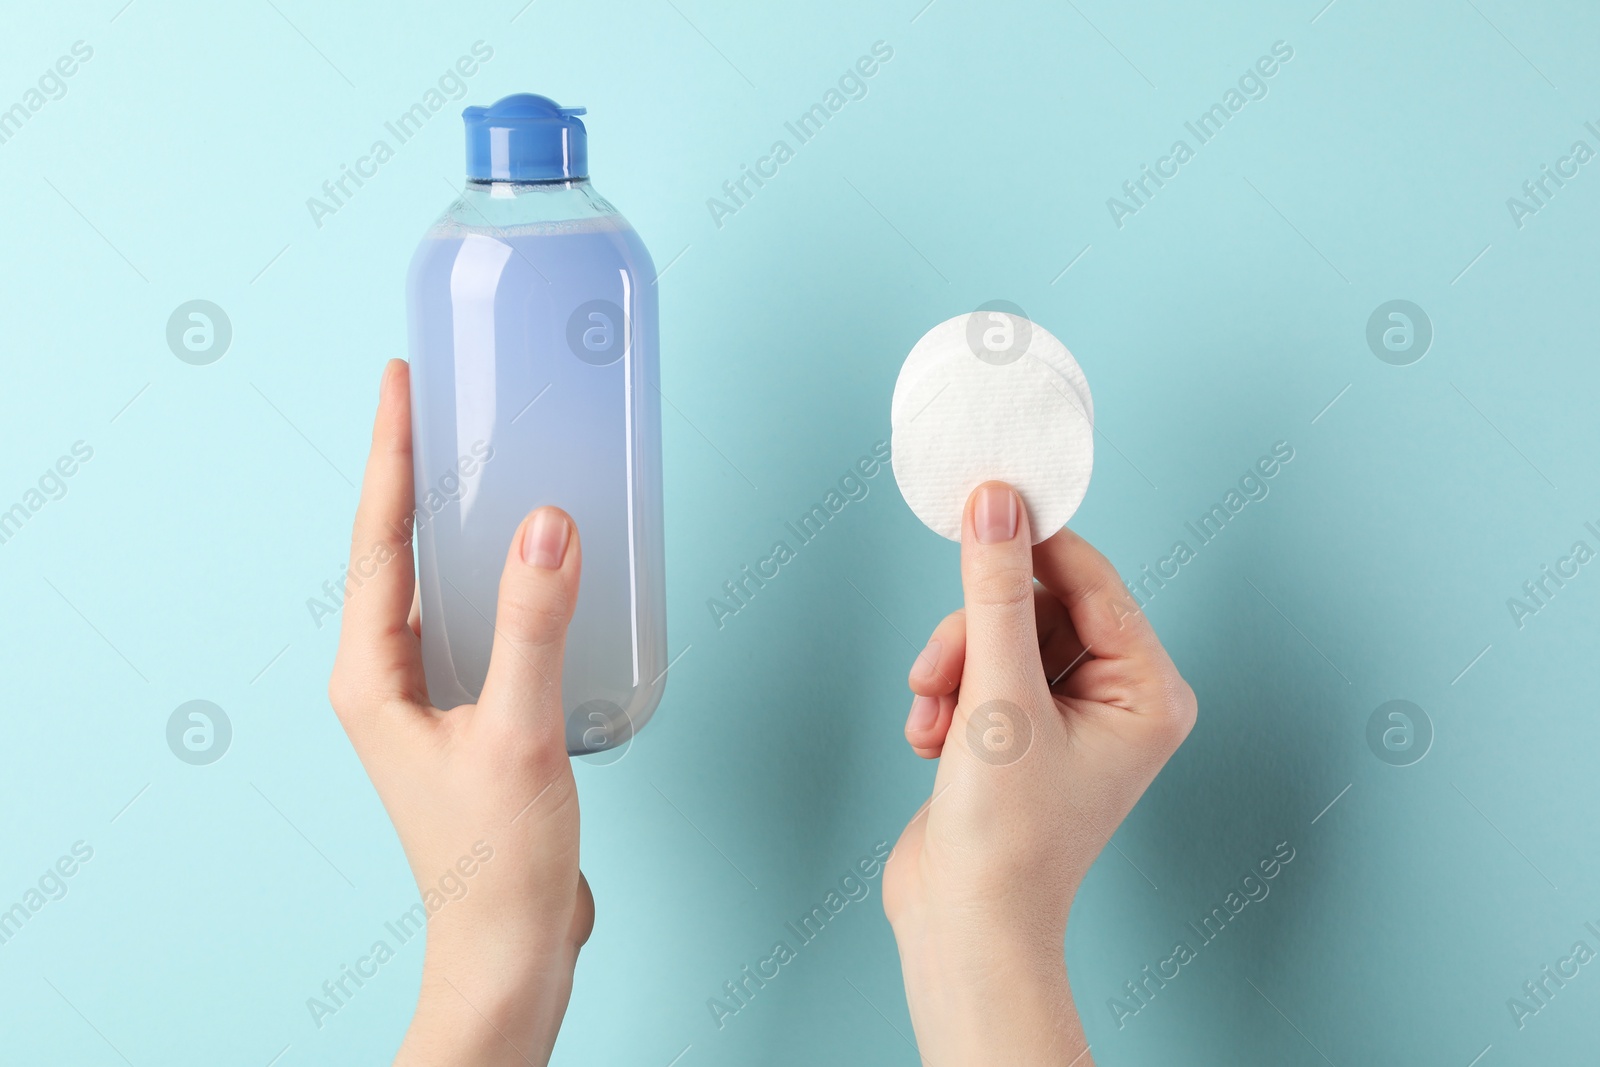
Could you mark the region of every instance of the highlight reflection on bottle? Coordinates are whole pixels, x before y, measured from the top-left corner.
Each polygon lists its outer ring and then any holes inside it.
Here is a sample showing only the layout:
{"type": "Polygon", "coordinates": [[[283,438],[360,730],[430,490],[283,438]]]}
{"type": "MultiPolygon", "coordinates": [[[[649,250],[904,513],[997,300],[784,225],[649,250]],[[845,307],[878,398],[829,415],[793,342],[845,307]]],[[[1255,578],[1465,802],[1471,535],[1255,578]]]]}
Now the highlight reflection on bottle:
{"type": "Polygon", "coordinates": [[[577,109],[563,109],[544,97],[522,94],[466,111],[469,184],[425,237],[413,257],[408,283],[411,344],[413,429],[424,666],[431,700],[442,709],[476,700],[486,677],[500,573],[514,530],[530,509],[551,503],[571,513],[584,553],[579,599],[568,633],[562,683],[570,753],[616,748],[644,724],[660,700],[666,667],[656,289],[652,261],[636,233],[587,181],[586,134],[577,109]]]}

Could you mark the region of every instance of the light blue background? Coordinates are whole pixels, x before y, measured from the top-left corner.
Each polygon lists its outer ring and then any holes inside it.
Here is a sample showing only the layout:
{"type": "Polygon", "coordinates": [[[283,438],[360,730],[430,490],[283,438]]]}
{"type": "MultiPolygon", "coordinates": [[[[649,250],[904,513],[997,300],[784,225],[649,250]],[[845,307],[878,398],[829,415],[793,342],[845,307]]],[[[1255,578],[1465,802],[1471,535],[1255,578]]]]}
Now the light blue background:
{"type": "Polygon", "coordinates": [[[1012,299],[1065,340],[1087,369],[1103,434],[1093,486],[1074,524],[1132,578],[1280,439],[1296,458],[1150,605],[1150,616],[1200,697],[1200,724],[1094,868],[1077,902],[1066,956],[1099,1064],[1553,1065],[1591,1056],[1600,1032],[1600,964],[1588,966],[1519,1031],[1505,1002],[1600,922],[1600,864],[1593,846],[1600,565],[1589,565],[1519,630],[1505,604],[1600,519],[1594,484],[1599,163],[1591,163],[1519,230],[1505,202],[1600,120],[1600,10],[1573,0],[1530,7],[1505,0],[1025,4],[950,0],[769,6],[708,1],[363,4],[102,2],[9,7],[0,36],[1,107],[81,38],[94,56],[0,151],[6,351],[0,507],[10,506],[80,438],[95,456],[0,552],[0,638],[7,674],[0,906],[17,899],[77,839],[95,855],[0,953],[0,1059],[16,1064],[359,1064],[392,1055],[416,995],[422,944],[413,942],[319,1031],[304,1004],[416,897],[396,837],[324,698],[337,628],[313,626],[304,602],[341,571],[382,361],[404,351],[402,276],[413,244],[460,181],[460,107],[530,88],[588,108],[595,184],[637,225],[666,274],[661,280],[672,676],[658,718],[614,767],[580,765],[586,870],[599,906],[555,1062],[705,1065],[916,1064],[894,948],[875,884],[720,1032],[705,1003],[915,810],[934,773],[904,747],[905,671],[929,628],[959,601],[956,549],[917,524],[886,474],[721,630],[705,603],[882,437],[898,363],[926,327],[992,298],[1012,299]],[[304,204],[480,38],[495,54],[455,100],[319,230],[304,204]],[[1192,162],[1119,230],[1105,203],[1280,39],[1295,56],[1192,162]],[[1106,1004],[1283,840],[1297,857],[1197,960],[1120,1031],[1106,1004]],[[880,39],[895,56],[744,208],[717,228],[705,204],[880,39]],[[1395,297],[1421,304],[1437,332],[1426,358],[1405,368],[1378,361],[1363,337],[1372,309],[1395,297]],[[1396,769],[1367,749],[1367,717],[1394,697],[1420,704],[1437,734],[1425,760],[1396,769]],[[167,716],[196,697],[224,707],[235,737],[220,763],[189,767],[166,749],[167,716]],[[163,338],[173,308],[198,297],[227,309],[235,340],[213,366],[180,363],[163,338]]]}

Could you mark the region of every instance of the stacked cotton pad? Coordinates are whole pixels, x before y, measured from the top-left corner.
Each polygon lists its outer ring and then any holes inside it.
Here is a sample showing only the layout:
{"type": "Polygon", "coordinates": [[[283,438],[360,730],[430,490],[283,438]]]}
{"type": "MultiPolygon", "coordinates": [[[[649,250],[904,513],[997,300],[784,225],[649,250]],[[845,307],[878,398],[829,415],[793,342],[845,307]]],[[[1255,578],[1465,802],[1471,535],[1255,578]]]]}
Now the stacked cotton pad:
{"type": "Polygon", "coordinates": [[[922,337],[905,360],[896,383],[891,410],[893,471],[905,501],[922,521],[943,537],[959,541],[966,502],[974,488],[988,480],[1006,481],[1017,490],[1027,510],[1033,542],[1042,541],[1062,527],[1080,505],[1089,484],[1093,458],[1093,403],[1084,373],[1066,347],[1050,333],[1017,313],[982,310],[941,322],[922,337]]]}

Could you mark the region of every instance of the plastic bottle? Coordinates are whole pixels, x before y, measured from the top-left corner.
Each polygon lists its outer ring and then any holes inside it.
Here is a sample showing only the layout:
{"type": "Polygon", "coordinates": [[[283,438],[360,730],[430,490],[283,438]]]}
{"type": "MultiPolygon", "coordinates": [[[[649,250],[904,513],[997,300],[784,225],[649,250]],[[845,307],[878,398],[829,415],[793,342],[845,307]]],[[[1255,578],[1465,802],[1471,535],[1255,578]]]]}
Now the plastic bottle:
{"type": "Polygon", "coordinates": [[[465,111],[468,181],[461,195],[428,231],[412,259],[408,281],[416,519],[424,666],[430,699],[443,709],[476,700],[486,677],[500,577],[515,528],[533,507],[556,504],[573,515],[583,547],[580,592],[567,640],[561,685],[569,753],[617,749],[653,714],[665,685],[666,655],[656,277],[651,258],[629,223],[589,185],[583,108],[563,108],[543,96],[520,94],[465,111]]]}

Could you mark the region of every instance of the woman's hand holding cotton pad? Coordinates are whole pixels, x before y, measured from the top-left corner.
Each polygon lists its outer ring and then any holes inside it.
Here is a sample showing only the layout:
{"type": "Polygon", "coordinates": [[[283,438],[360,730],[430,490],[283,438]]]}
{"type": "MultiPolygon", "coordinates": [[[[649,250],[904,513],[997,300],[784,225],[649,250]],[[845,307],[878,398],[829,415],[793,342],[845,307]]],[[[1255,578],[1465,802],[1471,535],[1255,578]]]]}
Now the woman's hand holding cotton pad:
{"type": "Polygon", "coordinates": [[[993,479],[1015,487],[1028,512],[1033,541],[1043,541],[1066,523],[1083,499],[1091,476],[1093,456],[1093,403],[1085,376],[1066,346],[1041,327],[1016,313],[982,310],[952,318],[932,328],[917,342],[901,368],[891,404],[892,464],[902,495],[915,514],[934,531],[951,540],[959,540],[965,503],[975,487],[993,479]]]}

